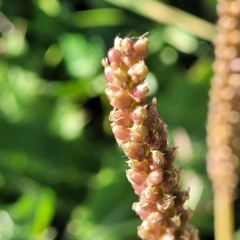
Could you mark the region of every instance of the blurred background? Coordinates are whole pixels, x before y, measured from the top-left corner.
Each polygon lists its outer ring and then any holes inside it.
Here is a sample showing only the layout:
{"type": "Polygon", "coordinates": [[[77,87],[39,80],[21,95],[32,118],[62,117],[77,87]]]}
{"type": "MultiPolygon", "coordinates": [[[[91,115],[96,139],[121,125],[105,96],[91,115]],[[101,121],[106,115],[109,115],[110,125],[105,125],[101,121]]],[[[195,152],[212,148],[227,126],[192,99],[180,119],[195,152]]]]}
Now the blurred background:
{"type": "MultiPolygon", "coordinates": [[[[195,211],[190,223],[198,227],[202,239],[208,240],[213,239],[213,218],[211,185],[206,175],[205,163],[206,147],[206,133],[205,128],[207,112],[208,92],[212,73],[213,51],[212,40],[216,33],[215,0],[165,0],[159,1],[143,0],[0,0],[0,15],[0,200],[0,240],[137,240],[136,228],[141,222],[131,209],[133,201],[138,201],[125,177],[126,159],[114,140],[109,125],[108,116],[111,108],[104,94],[105,81],[101,61],[113,43],[115,36],[139,36],[149,31],[149,56],[146,61],[150,71],[147,80],[150,87],[149,98],[157,96],[159,112],[168,125],[170,144],[179,146],[176,164],[183,166],[182,185],[190,188],[190,199],[187,204],[195,211]]],[[[240,223],[240,207],[239,200],[236,204],[236,230],[240,223]]]]}

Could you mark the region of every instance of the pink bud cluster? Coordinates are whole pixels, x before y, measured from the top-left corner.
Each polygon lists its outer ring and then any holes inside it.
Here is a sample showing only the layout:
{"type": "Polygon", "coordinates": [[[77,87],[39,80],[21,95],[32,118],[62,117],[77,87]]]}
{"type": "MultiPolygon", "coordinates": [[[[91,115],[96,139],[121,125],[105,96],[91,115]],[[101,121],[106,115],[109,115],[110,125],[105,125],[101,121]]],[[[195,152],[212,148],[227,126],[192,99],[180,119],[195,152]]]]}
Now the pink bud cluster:
{"type": "Polygon", "coordinates": [[[173,165],[177,148],[168,145],[167,140],[167,131],[166,124],[158,117],[157,102],[154,97],[151,104],[147,104],[146,98],[148,91],[147,83],[144,81],[148,73],[148,69],[143,60],[147,55],[147,46],[148,38],[144,35],[136,39],[116,37],[113,48],[109,49],[107,58],[103,59],[102,63],[105,69],[105,75],[107,83],[105,92],[113,109],[110,114],[111,127],[118,144],[123,150],[129,160],[127,162],[130,168],[126,173],[127,177],[135,192],[139,197],[139,202],[133,203],[133,209],[139,216],[143,222],[138,228],[138,234],[141,239],[150,240],[198,239],[198,234],[195,228],[187,224],[191,211],[183,206],[189,195],[189,191],[179,188],[180,168],[173,165]]]}

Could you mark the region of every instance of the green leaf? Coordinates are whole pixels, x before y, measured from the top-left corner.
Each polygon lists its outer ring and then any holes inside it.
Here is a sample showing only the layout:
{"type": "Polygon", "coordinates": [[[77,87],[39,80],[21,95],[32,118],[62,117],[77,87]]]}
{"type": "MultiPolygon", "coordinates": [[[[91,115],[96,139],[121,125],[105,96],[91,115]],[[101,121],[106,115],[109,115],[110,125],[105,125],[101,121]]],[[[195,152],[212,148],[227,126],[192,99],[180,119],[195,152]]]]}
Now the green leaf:
{"type": "Polygon", "coordinates": [[[20,225],[25,226],[29,229],[29,234],[39,234],[47,228],[51,222],[55,212],[55,205],[56,197],[53,191],[49,188],[43,188],[35,186],[31,181],[28,181],[30,191],[23,194],[12,206],[9,211],[9,213],[12,218],[14,222],[20,225]]]}
{"type": "Polygon", "coordinates": [[[83,35],[77,34],[64,34],[60,39],[60,47],[62,51],[64,60],[65,60],[69,74],[74,77],[79,78],[91,78],[97,73],[101,66],[100,62],[103,55],[103,47],[100,38],[93,38],[88,41],[83,35]]]}

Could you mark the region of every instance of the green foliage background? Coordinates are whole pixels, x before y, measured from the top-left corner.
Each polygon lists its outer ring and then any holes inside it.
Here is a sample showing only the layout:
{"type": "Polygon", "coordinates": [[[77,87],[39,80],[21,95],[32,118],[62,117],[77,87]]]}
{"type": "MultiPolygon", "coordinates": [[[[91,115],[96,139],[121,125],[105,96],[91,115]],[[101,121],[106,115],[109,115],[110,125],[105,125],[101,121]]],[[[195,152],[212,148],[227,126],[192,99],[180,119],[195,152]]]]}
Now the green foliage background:
{"type": "MultiPolygon", "coordinates": [[[[191,200],[187,203],[195,210],[191,222],[199,228],[202,239],[213,239],[212,193],[210,183],[206,175],[205,165],[206,145],[205,140],[206,134],[205,129],[209,86],[212,73],[213,49],[212,44],[207,40],[201,39],[174,24],[160,23],[140,14],[135,7],[139,1],[131,1],[133,8],[116,6],[118,1],[89,0],[3,0],[1,4],[0,27],[0,134],[0,239],[9,240],[131,240],[137,239],[136,228],[141,222],[130,207],[137,199],[125,177],[126,159],[116,144],[109,126],[108,115],[111,109],[104,94],[105,81],[101,64],[101,60],[112,45],[115,36],[138,36],[149,31],[149,56],[146,61],[150,71],[147,80],[151,89],[149,97],[157,96],[159,112],[168,125],[170,143],[179,146],[177,164],[183,167],[182,184],[191,189],[191,200]]],[[[211,22],[215,23],[215,1],[195,0],[166,0],[162,3],[169,4],[211,22]]],[[[236,203],[236,208],[239,214],[239,207],[236,203]]],[[[240,219],[236,217],[237,224],[240,219]]]]}

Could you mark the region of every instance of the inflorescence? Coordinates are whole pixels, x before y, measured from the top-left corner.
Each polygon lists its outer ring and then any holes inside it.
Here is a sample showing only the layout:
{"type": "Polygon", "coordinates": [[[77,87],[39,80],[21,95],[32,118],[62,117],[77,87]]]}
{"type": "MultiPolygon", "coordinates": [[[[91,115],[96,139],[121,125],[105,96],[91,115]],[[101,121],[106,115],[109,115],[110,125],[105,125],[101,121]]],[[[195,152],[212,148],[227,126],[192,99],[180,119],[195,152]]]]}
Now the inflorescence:
{"type": "Polygon", "coordinates": [[[187,223],[192,213],[191,210],[183,206],[185,202],[189,197],[189,189],[182,189],[179,185],[179,180],[181,168],[173,166],[177,148],[168,145],[167,138],[167,127],[163,120],[158,117],[157,102],[155,97],[149,105],[146,99],[149,90],[145,79],[148,73],[148,69],[143,59],[148,55],[147,46],[148,40],[145,34],[137,39],[116,37],[114,43],[114,47],[109,50],[106,58],[101,61],[105,69],[105,75],[107,82],[105,92],[113,109],[110,114],[111,127],[119,147],[122,148],[128,159],[127,163],[130,169],[126,171],[126,175],[134,190],[135,194],[139,196],[139,201],[134,203],[132,208],[139,216],[142,220],[142,224],[138,228],[138,235],[141,239],[148,240],[159,240],[198,239],[198,231],[192,226],[187,223]]]}

